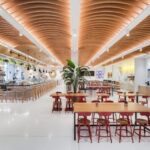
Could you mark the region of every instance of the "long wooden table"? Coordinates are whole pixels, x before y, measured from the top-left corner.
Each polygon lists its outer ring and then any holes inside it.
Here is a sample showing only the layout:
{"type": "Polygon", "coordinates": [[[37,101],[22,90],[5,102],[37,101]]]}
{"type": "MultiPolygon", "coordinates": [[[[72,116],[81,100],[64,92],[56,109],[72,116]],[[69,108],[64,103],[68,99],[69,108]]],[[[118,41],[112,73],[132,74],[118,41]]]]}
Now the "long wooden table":
{"type": "MultiPolygon", "coordinates": [[[[123,103],[98,103],[98,105],[94,103],[74,103],[74,140],[76,140],[76,114],[80,112],[88,112],[92,113],[105,112],[115,112],[113,113],[128,112],[138,113],[143,112],[150,112],[150,108],[144,106],[136,103],[129,103],[127,106],[123,103]]],[[[137,116],[136,114],[135,116],[137,116]]]]}
{"type": "Polygon", "coordinates": [[[110,94],[111,92],[113,96],[113,86],[111,85],[89,85],[84,88],[80,88],[80,90],[84,90],[86,92],[88,90],[103,90],[101,89],[106,90],[106,89],[109,91],[106,91],[110,94]],[[111,89],[112,89],[112,90],[111,91],[111,89]]]}
{"type": "Polygon", "coordinates": [[[118,96],[121,96],[125,98],[125,102],[127,99],[127,97],[131,96],[135,96],[136,98],[136,103],[140,102],[139,101],[139,96],[147,96],[145,94],[139,93],[120,93],[122,94],[118,94],[118,96]]]}
{"type": "Polygon", "coordinates": [[[49,96],[55,97],[56,96],[63,97],[67,96],[76,97],[81,97],[82,96],[87,97],[89,95],[86,93],[54,93],[49,96]]]}

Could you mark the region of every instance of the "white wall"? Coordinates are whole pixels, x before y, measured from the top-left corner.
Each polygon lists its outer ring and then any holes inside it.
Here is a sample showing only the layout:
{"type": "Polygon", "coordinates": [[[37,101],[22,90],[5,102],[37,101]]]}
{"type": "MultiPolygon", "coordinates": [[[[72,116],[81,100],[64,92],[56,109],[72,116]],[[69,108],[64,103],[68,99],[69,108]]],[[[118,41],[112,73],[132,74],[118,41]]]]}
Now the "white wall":
{"type": "Polygon", "coordinates": [[[144,58],[136,58],[135,61],[135,90],[137,91],[139,85],[145,85],[146,79],[146,59],[144,58]]]}

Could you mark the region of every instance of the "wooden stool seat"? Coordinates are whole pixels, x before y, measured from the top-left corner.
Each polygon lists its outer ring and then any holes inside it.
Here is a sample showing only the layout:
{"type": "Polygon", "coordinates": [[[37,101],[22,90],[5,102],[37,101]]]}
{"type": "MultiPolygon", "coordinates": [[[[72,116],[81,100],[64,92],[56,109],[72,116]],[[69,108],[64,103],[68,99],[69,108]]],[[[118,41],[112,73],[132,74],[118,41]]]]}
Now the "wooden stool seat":
{"type": "Polygon", "coordinates": [[[121,125],[128,125],[128,120],[124,118],[120,118],[115,121],[121,125]]]}
{"type": "Polygon", "coordinates": [[[136,124],[137,123],[141,125],[148,125],[148,120],[139,118],[136,120],[136,124]]]}
{"type": "Polygon", "coordinates": [[[83,125],[89,125],[90,124],[90,120],[89,119],[81,118],[78,120],[78,124],[83,125]]]}

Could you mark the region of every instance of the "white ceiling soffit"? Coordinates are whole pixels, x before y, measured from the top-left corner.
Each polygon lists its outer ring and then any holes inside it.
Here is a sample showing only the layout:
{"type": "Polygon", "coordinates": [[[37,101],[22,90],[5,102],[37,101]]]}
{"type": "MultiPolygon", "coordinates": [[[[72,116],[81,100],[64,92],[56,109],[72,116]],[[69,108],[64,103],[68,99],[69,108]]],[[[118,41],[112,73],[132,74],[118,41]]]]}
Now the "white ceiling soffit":
{"type": "Polygon", "coordinates": [[[38,47],[41,52],[41,50],[43,51],[48,55],[53,62],[57,60],[57,61],[62,67],[62,63],[48,50],[35,36],[30,33],[20,24],[5,10],[1,5],[0,8],[0,15],[9,23],[15,28],[19,31],[17,32],[19,32],[27,38],[34,44],[38,47]]]}
{"type": "Polygon", "coordinates": [[[142,21],[148,16],[150,15],[150,5],[149,5],[141,12],[143,13],[141,13],[129,24],[118,33],[109,41],[105,44],[107,45],[104,45],[102,49],[101,49],[88,61],[86,65],[88,65],[92,62],[95,62],[93,61],[97,59],[95,58],[97,58],[101,55],[111,47],[118,41],[123,37],[129,32],[142,21]]]}
{"type": "Polygon", "coordinates": [[[79,26],[80,14],[80,0],[70,0],[70,4],[71,18],[71,25],[72,41],[71,54],[71,58],[77,65],[78,63],[78,42],[79,32],[78,34],[79,30],[79,26]]]}

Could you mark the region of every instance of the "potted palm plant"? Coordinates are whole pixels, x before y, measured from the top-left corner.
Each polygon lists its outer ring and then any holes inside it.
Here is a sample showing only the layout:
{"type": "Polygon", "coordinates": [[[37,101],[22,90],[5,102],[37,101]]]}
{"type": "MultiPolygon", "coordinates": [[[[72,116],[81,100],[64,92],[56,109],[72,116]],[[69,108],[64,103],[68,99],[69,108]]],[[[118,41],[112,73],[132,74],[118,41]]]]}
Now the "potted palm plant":
{"type": "Polygon", "coordinates": [[[71,85],[74,93],[76,93],[78,90],[80,82],[81,83],[85,83],[86,81],[86,79],[84,77],[85,73],[86,75],[90,75],[89,68],[90,67],[84,66],[78,66],[74,64],[75,63],[70,60],[67,60],[67,65],[64,67],[63,68],[62,75],[63,79],[67,86],[67,84],[70,84],[71,85]]]}

